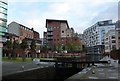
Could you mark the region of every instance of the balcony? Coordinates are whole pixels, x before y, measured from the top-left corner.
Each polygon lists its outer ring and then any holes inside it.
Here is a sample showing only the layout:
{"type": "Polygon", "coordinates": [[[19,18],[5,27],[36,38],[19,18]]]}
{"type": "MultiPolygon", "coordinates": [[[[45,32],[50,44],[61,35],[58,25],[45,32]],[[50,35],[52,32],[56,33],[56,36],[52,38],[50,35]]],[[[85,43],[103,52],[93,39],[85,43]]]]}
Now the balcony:
{"type": "Polygon", "coordinates": [[[53,33],[52,32],[48,32],[47,35],[49,36],[53,36],[53,33]]]}
{"type": "Polygon", "coordinates": [[[47,31],[48,32],[52,32],[54,30],[52,28],[48,28],[47,31]]]}
{"type": "Polygon", "coordinates": [[[48,41],[50,39],[53,39],[53,37],[47,37],[48,41]]]}

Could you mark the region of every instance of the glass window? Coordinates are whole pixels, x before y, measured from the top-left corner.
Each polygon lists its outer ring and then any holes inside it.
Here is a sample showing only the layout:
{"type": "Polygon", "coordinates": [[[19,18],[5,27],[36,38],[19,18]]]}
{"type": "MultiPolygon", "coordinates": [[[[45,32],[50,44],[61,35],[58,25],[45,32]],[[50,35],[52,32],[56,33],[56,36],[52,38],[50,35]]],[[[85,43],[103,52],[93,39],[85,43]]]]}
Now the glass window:
{"type": "Polygon", "coordinates": [[[7,11],[7,10],[1,7],[0,6],[0,11],[1,13],[5,13],[6,15],[7,11]]]}
{"type": "Polygon", "coordinates": [[[2,27],[0,27],[0,31],[4,31],[5,33],[6,29],[7,28],[2,27]]]}
{"type": "Polygon", "coordinates": [[[120,37],[117,38],[120,39],[120,37]]]}
{"type": "Polygon", "coordinates": [[[116,43],[116,41],[114,40],[112,40],[112,43],[116,43]]]}
{"type": "Polygon", "coordinates": [[[7,23],[1,20],[0,19],[0,24],[1,26],[5,26],[5,28],[7,23]]]}
{"type": "Polygon", "coordinates": [[[7,19],[7,15],[0,13],[0,18],[7,19]]]}
{"type": "Polygon", "coordinates": [[[0,0],[1,1],[7,3],[7,0],[0,0]]]}
{"type": "Polygon", "coordinates": [[[0,36],[4,35],[5,34],[0,31],[0,36]]]}
{"type": "MultiPolygon", "coordinates": [[[[4,3],[2,3],[6,1],[3,0],[3,2],[0,2],[0,6],[6,8],[7,8],[7,5],[4,3]]],[[[1,1],[2,0],[0,0],[0,1],[1,1]]]]}
{"type": "MultiPolygon", "coordinates": [[[[2,48],[0,48],[0,54],[2,54],[2,48]]],[[[0,45],[0,47],[1,47],[1,46],[0,45]]]]}
{"type": "Polygon", "coordinates": [[[112,39],[115,39],[115,36],[112,36],[112,39]]]}

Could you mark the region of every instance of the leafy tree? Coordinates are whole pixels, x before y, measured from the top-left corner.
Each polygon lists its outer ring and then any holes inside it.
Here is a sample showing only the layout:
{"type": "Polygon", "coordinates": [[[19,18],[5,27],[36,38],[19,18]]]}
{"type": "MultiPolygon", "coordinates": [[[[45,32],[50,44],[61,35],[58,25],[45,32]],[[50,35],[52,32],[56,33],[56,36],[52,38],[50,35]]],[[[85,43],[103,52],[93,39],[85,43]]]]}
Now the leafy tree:
{"type": "Polygon", "coordinates": [[[69,43],[65,46],[68,46],[66,47],[69,52],[77,52],[82,50],[82,44],[80,43],[71,42],[73,43],[69,43]]]}
{"type": "Polygon", "coordinates": [[[57,46],[56,44],[56,51],[61,52],[62,50],[62,45],[58,44],[57,46]]]}
{"type": "Polygon", "coordinates": [[[13,57],[16,58],[16,51],[19,47],[19,45],[20,45],[18,41],[14,40],[13,45],[13,57]]]}
{"type": "Polygon", "coordinates": [[[11,58],[13,45],[11,40],[7,40],[6,45],[8,56],[9,60],[11,58]]]}
{"type": "Polygon", "coordinates": [[[11,49],[13,46],[13,45],[11,40],[7,40],[6,45],[7,49],[11,49]]]}
{"type": "Polygon", "coordinates": [[[28,48],[27,39],[23,39],[22,43],[20,45],[21,49],[26,50],[28,48]]]}
{"type": "Polygon", "coordinates": [[[36,54],[35,48],[36,50],[36,44],[35,40],[32,40],[30,47],[31,48],[32,56],[32,60],[35,56],[35,52],[36,54]]]}
{"type": "Polygon", "coordinates": [[[25,54],[28,47],[27,40],[28,39],[23,39],[22,44],[21,42],[20,46],[23,51],[22,58],[24,62],[26,58],[26,54],[25,54]]]}

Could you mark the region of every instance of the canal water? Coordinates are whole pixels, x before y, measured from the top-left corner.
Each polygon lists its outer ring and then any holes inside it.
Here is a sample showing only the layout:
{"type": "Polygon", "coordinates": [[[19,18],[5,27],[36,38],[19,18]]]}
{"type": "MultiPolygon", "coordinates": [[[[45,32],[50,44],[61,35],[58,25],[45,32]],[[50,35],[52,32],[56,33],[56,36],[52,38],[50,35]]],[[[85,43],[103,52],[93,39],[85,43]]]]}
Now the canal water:
{"type": "Polygon", "coordinates": [[[59,81],[63,81],[70,77],[71,76],[83,70],[79,68],[80,69],[74,68],[59,68],[57,69],[56,70],[56,74],[54,80],[59,81]]]}

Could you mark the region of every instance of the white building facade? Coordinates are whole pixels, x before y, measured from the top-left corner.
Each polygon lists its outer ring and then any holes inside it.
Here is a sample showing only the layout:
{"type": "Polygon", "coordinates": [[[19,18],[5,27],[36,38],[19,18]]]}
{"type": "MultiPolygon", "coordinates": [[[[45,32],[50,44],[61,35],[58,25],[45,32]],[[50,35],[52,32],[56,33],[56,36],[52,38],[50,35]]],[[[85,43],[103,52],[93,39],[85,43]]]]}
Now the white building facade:
{"type": "Polygon", "coordinates": [[[120,20],[116,22],[116,29],[115,27],[116,31],[116,48],[117,50],[120,49],[120,20]]]}
{"type": "Polygon", "coordinates": [[[84,42],[86,46],[87,44],[88,50],[88,54],[91,54],[89,55],[93,54],[98,56],[98,54],[103,54],[105,51],[105,34],[110,30],[115,30],[115,24],[111,21],[113,20],[107,20],[103,21],[100,21],[90,27],[85,30],[83,34],[84,34],[84,42]]]}
{"type": "Polygon", "coordinates": [[[113,50],[116,49],[116,35],[115,30],[110,30],[106,33],[105,38],[105,51],[108,55],[109,54],[111,53],[109,52],[113,50]]]}

